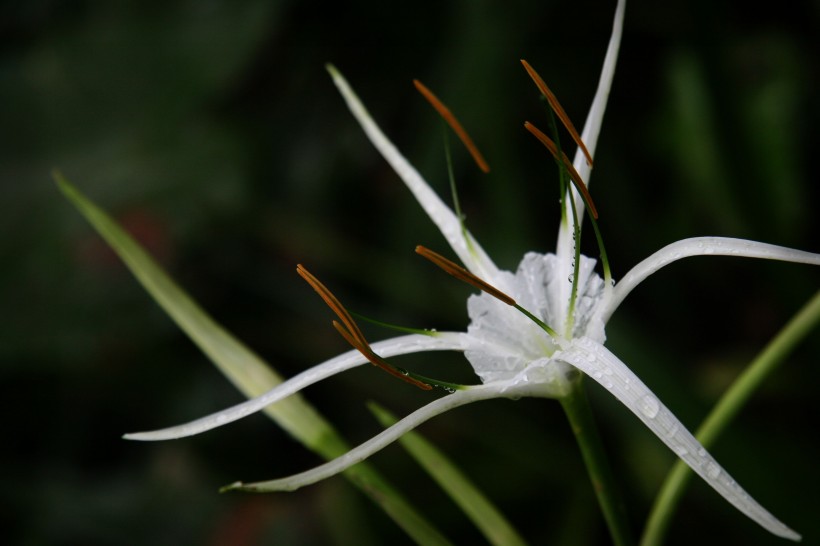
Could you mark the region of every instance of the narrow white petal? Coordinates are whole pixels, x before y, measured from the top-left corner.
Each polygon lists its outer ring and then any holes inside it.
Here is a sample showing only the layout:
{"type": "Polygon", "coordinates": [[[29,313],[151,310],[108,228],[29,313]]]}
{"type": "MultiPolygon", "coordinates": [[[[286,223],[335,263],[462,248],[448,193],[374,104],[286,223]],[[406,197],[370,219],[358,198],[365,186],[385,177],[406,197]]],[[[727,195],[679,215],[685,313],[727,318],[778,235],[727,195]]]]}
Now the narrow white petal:
{"type": "MultiPolygon", "coordinates": [[[[594,157],[598,139],[615,71],[622,35],[625,6],[625,0],[619,0],[616,8],[611,35],[595,95],[584,125],[581,136],[590,154],[594,157]]],[[[567,278],[572,272],[571,262],[574,256],[572,213],[568,202],[566,208],[566,223],[560,222],[556,251],[563,268],[559,273],[562,278],[567,278]]],[[[591,170],[580,148],[576,152],[573,165],[589,187],[591,170]]],[[[583,221],[584,203],[577,191],[571,187],[569,191],[573,195],[579,223],[583,221]]],[[[569,303],[569,291],[571,286],[568,282],[560,301],[569,303]]]]}
{"type": "Polygon", "coordinates": [[[633,267],[615,286],[611,298],[602,309],[602,319],[606,322],[624,299],[638,284],[663,267],[677,260],[688,257],[706,255],[718,255],[775,260],[816,265],[820,265],[820,255],[807,252],[759,242],[740,239],[715,237],[700,237],[681,240],[668,245],[633,267]]]}
{"type": "Polygon", "coordinates": [[[244,490],[264,492],[273,491],[292,491],[304,486],[315,483],[339,473],[371,456],[419,425],[440,414],[463,405],[482,400],[503,397],[495,385],[481,385],[461,390],[438,399],[417,410],[379,434],[343,455],[311,470],[280,479],[246,484],[239,482],[231,485],[227,489],[240,488],[244,490]]]}
{"type": "MultiPolygon", "coordinates": [[[[581,137],[589,152],[594,157],[598,139],[616,67],[622,35],[625,7],[625,0],[619,0],[617,5],[611,34],[596,92],[582,132],[581,137]]],[[[589,177],[591,169],[582,151],[578,148],[574,158],[573,165],[584,181],[589,185],[589,177]]],[[[579,210],[583,210],[583,201],[578,198],[578,204],[579,210]]]]}
{"type": "Polygon", "coordinates": [[[799,541],[800,536],[778,520],[753,499],[715,460],[673,414],[659,401],[648,387],[620,360],[600,344],[587,338],[580,338],[573,341],[571,347],[557,358],[577,367],[608,390],[630,410],[678,456],[723,497],[743,513],[777,536],[799,541]]]}
{"type": "MultiPolygon", "coordinates": [[[[358,351],[352,350],[311,368],[282,383],[260,396],[202,418],[181,425],[154,431],[133,433],[124,435],[124,439],[150,441],[175,439],[195,435],[232,422],[262,410],[266,407],[326,378],[368,362],[358,351]]],[[[415,334],[398,337],[371,344],[374,351],[384,358],[400,355],[426,351],[447,350],[463,350],[469,339],[466,334],[443,332],[433,336],[415,334]]]]}
{"type": "Polygon", "coordinates": [[[454,213],[438,196],[414,168],[383,133],[345,79],[332,65],[327,65],[328,70],[349,108],[373,144],[395,171],[414,195],[421,206],[438,228],[466,268],[483,279],[493,284],[498,276],[498,269],[471,234],[467,233],[470,242],[465,241],[460,221],[454,213]]]}

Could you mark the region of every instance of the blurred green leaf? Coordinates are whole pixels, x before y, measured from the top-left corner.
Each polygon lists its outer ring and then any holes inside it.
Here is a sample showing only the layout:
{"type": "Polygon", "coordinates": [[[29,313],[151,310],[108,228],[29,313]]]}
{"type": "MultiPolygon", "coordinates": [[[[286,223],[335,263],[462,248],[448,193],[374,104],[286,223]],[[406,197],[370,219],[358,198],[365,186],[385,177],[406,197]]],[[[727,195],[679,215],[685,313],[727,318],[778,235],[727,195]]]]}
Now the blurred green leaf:
{"type": "MultiPolygon", "coordinates": [[[[58,172],[53,175],[60,189],[124,261],[140,283],[176,323],[238,389],[250,398],[260,395],[282,382],[282,378],[268,365],[218,324],[185,293],[123,229],[102,210],[84,196],[58,172]]],[[[343,454],[350,448],[328,422],[298,394],[264,409],[268,415],[309,449],[329,460],[343,454]]],[[[349,479],[387,512],[409,535],[422,544],[448,544],[447,540],[420,515],[367,463],[361,463],[345,472],[349,479]]]]}
{"type": "MultiPolygon", "coordinates": [[[[440,451],[418,433],[411,431],[400,438],[399,442],[447,493],[479,529],[492,545],[522,546],[526,543],[504,516],[476,486],[440,451]]],[[[398,421],[393,414],[375,402],[370,402],[367,406],[385,428],[394,424],[398,421]]]]}

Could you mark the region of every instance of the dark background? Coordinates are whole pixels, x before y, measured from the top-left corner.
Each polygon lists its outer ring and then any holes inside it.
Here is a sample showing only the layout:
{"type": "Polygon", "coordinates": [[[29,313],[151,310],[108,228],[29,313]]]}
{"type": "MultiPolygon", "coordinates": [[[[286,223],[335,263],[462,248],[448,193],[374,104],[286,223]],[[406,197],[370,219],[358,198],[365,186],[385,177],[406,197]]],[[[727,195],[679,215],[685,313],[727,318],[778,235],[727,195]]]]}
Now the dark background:
{"type": "MultiPolygon", "coordinates": [[[[122,432],[175,424],[237,402],[242,398],[171,323],[55,187],[48,173],[55,167],[120,220],[215,317],[288,376],[346,349],[323,305],[293,271],[304,262],[353,309],[382,320],[420,327],[465,329],[467,289],[412,254],[417,243],[442,251],[447,246],[405,188],[363,136],[322,67],[330,60],[346,75],[386,132],[448,202],[440,123],[409,82],[418,77],[447,102],[470,132],[494,170],[482,176],[459,147],[453,147],[461,198],[470,228],[501,267],[514,269],[524,252],[553,250],[558,216],[555,168],[540,145],[521,128],[525,119],[544,124],[535,89],[517,61],[526,57],[542,74],[580,128],[593,93],[611,27],[614,2],[455,2],[447,3],[206,1],[120,2],[39,0],[0,3],[0,361],[4,432],[0,521],[5,544],[379,544],[408,542],[395,525],[341,477],[293,493],[258,496],[216,493],[226,482],[274,478],[313,466],[318,460],[260,415],[192,439],[156,444],[125,443],[122,432]]],[[[616,279],[648,254],[677,239],[700,235],[744,237],[818,252],[817,180],[818,2],[786,2],[754,10],[748,2],[629,2],[624,38],[591,186],[616,279]]],[[[693,258],[664,269],[632,294],[610,322],[608,346],[641,376],[692,430],[737,374],[818,288],[818,271],[808,266],[724,258],[693,258]]],[[[533,544],[605,544],[609,542],[572,436],[557,402],[525,400],[487,402],[446,414],[420,429],[472,476],[533,544]]],[[[812,543],[818,541],[818,336],[812,335],[758,394],[712,452],[758,500],[812,543]]],[[[674,458],[626,409],[591,385],[592,400],[637,530],[674,458]]],[[[372,398],[403,415],[422,405],[428,396],[367,367],[310,388],[306,394],[355,443],[379,430],[363,403],[372,398]]],[[[674,520],[668,544],[782,544],[696,481],[674,520]]],[[[470,524],[401,449],[393,446],[372,461],[458,544],[480,541],[470,524]]],[[[460,355],[400,359],[399,363],[447,379],[470,380],[469,367],[460,355]]],[[[366,330],[372,340],[392,335],[374,327],[366,330]]]]}

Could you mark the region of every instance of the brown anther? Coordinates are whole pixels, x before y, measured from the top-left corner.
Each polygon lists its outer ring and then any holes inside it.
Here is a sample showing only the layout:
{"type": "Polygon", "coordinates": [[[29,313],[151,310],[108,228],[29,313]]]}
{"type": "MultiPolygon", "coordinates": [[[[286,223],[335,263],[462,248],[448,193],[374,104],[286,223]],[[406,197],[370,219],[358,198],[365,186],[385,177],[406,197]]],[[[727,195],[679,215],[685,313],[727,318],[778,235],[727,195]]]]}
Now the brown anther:
{"type": "Polygon", "coordinates": [[[572,138],[582,151],[590,167],[593,165],[592,157],[570,119],[558,101],[557,97],[553,94],[539,74],[532,68],[526,60],[522,59],[520,61],[544,97],[546,98],[552,109],[570,134],[572,138]]]}
{"type": "Polygon", "coordinates": [[[343,325],[336,321],[333,321],[333,325],[336,329],[348,343],[356,349],[369,361],[375,366],[390,374],[402,380],[423,390],[432,390],[432,386],[416,379],[402,372],[395,367],[391,365],[372,350],[369,345],[362,345],[355,339],[352,336],[343,325]]]}
{"type": "Polygon", "coordinates": [[[368,361],[390,374],[410,384],[425,390],[431,390],[432,386],[407,375],[403,373],[376,354],[372,349],[359,328],[357,324],[349,313],[334,295],[314,276],[300,264],[297,267],[297,273],[312,287],[339,318],[342,322],[332,321],[334,327],[348,343],[360,352],[368,361]]]}
{"type": "Polygon", "coordinates": [[[490,168],[480,152],[466,131],[447,107],[425,86],[418,80],[413,80],[415,87],[451,127],[466,147],[480,169],[485,173],[489,173],[490,168]]]}
{"type": "Polygon", "coordinates": [[[320,296],[331,309],[340,319],[351,335],[357,340],[359,344],[368,345],[368,344],[357,324],[336,297],[314,276],[299,263],[297,266],[297,272],[320,296]]]}
{"type": "Polygon", "coordinates": [[[469,284],[511,306],[518,305],[514,299],[478,277],[464,268],[435,252],[420,245],[415,248],[416,253],[424,257],[449,274],[460,280],[469,284]]]}
{"type": "Polygon", "coordinates": [[[563,151],[559,152],[558,148],[552,140],[535,126],[529,122],[525,122],[524,127],[539,140],[550,152],[556,160],[560,161],[562,165],[566,168],[577,190],[582,194],[584,201],[587,205],[593,218],[598,220],[598,213],[591,196],[583,180],[566,155],[563,151]]]}

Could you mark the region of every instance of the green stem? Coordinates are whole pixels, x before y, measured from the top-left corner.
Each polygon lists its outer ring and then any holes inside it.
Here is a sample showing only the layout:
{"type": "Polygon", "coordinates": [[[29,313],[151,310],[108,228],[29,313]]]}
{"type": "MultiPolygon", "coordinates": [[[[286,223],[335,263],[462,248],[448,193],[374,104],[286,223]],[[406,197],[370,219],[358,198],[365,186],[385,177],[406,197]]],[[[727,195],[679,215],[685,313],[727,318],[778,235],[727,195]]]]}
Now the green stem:
{"type": "Polygon", "coordinates": [[[583,385],[579,382],[566,397],[559,399],[567,416],[580,449],[595,492],[613,541],[616,546],[627,546],[635,543],[629,528],[625,505],[620,496],[616,486],[614,476],[605,453],[602,441],[594,421],[590,405],[583,385]]]}
{"type": "MultiPolygon", "coordinates": [[[[720,400],[700,427],[695,435],[702,445],[708,449],[731,422],[758,388],[777,368],[808,333],[820,323],[820,290],[814,296],[785,326],[738,378],[720,400]]],[[[641,542],[641,546],[655,546],[661,544],[685,488],[692,476],[692,472],[684,462],[678,461],[668,476],[655,500],[648,519],[641,542]]]]}

